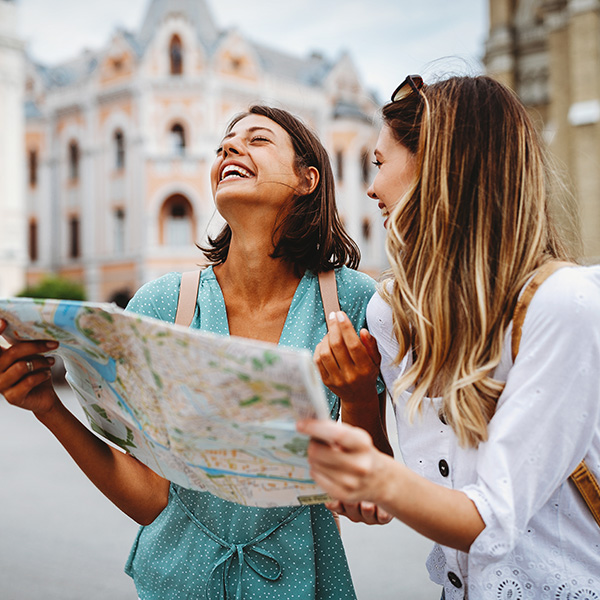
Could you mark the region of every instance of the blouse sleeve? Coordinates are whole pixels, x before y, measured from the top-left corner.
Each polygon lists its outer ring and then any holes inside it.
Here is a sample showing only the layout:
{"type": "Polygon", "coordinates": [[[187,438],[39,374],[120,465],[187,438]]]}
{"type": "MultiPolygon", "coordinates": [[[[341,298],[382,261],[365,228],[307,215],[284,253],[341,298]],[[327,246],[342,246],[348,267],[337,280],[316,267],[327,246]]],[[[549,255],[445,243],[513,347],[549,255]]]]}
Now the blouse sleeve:
{"type": "Polygon", "coordinates": [[[129,312],[162,320],[168,322],[174,322],[177,308],[181,278],[181,273],[169,273],[157,279],[144,284],[135,294],[128,304],[125,310],[129,312]]]}
{"type": "Polygon", "coordinates": [[[479,446],[476,483],[462,489],[476,505],[486,527],[471,546],[470,560],[489,560],[498,558],[511,551],[530,520],[569,476],[586,454],[599,430],[600,402],[600,269],[566,268],[556,273],[543,284],[533,298],[525,319],[519,353],[508,374],[505,388],[499,399],[497,409],[489,425],[489,440],[479,446]]]}

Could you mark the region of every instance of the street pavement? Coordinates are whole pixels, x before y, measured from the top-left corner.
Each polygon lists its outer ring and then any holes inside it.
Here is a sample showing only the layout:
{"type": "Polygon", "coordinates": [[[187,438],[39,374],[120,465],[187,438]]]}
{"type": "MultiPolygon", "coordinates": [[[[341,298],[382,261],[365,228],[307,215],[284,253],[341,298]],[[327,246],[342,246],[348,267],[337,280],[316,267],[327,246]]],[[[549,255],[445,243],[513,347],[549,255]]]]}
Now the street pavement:
{"type": "MultiPolygon", "coordinates": [[[[124,574],[123,567],[138,526],[117,509],[89,482],[47,430],[41,426],[31,414],[8,405],[0,395],[0,600],[136,600],[137,596],[130,578],[124,574]]],[[[369,526],[342,519],[342,533],[359,600],[438,600],[441,588],[429,582],[424,563],[432,543],[396,521],[384,526],[369,526]]],[[[59,396],[82,421],[83,414],[68,387],[59,387],[59,396]]]]}

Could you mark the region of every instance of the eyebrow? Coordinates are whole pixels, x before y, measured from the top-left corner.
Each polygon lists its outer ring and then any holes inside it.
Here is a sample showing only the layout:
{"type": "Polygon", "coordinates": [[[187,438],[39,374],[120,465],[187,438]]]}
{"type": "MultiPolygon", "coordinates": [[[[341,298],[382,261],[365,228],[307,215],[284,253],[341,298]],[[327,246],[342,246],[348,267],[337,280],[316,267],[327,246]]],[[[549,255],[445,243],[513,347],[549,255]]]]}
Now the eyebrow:
{"type": "MultiPolygon", "coordinates": [[[[274,132],[270,129],[266,127],[260,126],[255,126],[248,129],[246,133],[252,133],[258,130],[262,130],[267,131],[273,135],[274,135],[274,132]]],[[[222,139],[225,140],[232,137],[236,134],[233,131],[229,133],[222,139]]]]}

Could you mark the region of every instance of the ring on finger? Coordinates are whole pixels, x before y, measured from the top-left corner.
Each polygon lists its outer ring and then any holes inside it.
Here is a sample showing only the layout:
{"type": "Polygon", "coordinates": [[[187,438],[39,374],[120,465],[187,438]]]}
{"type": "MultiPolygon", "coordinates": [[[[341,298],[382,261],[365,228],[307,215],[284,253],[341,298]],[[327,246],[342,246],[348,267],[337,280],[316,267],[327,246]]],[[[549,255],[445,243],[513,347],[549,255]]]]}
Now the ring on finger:
{"type": "Polygon", "coordinates": [[[26,363],[28,373],[32,373],[34,370],[34,366],[32,361],[28,360],[26,363]]]}

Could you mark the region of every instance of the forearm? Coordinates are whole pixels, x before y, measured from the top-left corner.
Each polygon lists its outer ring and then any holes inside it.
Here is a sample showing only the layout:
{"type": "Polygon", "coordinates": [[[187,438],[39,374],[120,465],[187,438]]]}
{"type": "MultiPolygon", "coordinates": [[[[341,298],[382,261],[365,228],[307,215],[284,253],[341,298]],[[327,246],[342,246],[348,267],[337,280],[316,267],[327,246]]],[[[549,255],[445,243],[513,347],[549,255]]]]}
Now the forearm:
{"type": "Polygon", "coordinates": [[[386,456],[379,456],[377,471],[377,482],[372,488],[375,492],[370,500],[423,535],[440,544],[467,552],[473,542],[485,527],[484,523],[475,505],[467,495],[460,491],[446,488],[421,477],[402,464],[386,456]]]}
{"type": "Polygon", "coordinates": [[[156,474],[150,469],[131,456],[110,446],[95,435],[86,427],[60,403],[56,403],[53,410],[37,417],[58,440],[93,484],[122,511],[140,524],[147,524],[153,521],[168,503],[169,482],[156,474]]]}
{"type": "Polygon", "coordinates": [[[358,392],[358,397],[345,397],[341,398],[341,419],[344,423],[358,427],[367,431],[370,435],[376,448],[389,456],[393,456],[393,451],[389,442],[386,429],[385,410],[385,392],[380,395],[377,394],[375,386],[372,391],[362,393],[358,392]]]}

